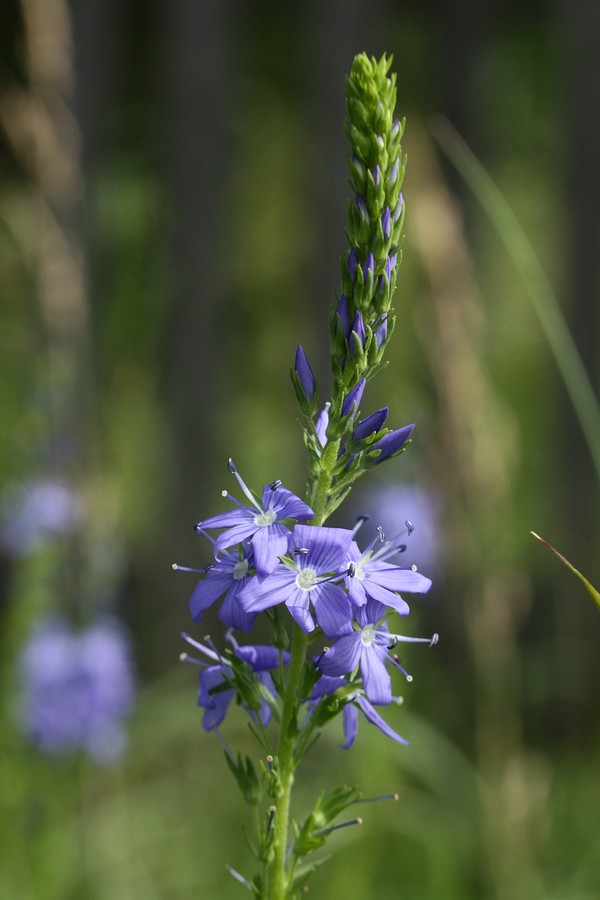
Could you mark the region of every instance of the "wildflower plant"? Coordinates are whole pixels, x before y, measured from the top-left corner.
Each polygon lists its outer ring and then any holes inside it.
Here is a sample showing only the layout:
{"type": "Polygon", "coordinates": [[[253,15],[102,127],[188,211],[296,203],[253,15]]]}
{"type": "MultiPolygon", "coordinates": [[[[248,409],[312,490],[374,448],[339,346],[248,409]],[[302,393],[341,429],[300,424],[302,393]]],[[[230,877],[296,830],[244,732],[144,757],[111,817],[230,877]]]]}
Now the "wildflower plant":
{"type": "Polygon", "coordinates": [[[200,640],[183,634],[193,651],[181,657],[199,667],[199,698],[204,728],[222,739],[227,762],[247,802],[259,810],[259,829],[253,845],[260,871],[247,877],[230,868],[230,872],[258,898],[282,900],[299,896],[315,864],[310,860],[336,828],[361,822],[359,818],[335,822],[345,809],[361,800],[357,789],[344,786],[319,796],[311,813],[299,824],[291,818],[291,795],[296,771],[324,727],[340,715],[347,749],[356,739],[360,714],[387,737],[401,745],[407,742],[388,722],[386,712],[396,701],[393,683],[397,673],[411,680],[394,651],[401,641],[435,643],[438,638],[415,638],[398,633],[397,617],[410,613],[404,593],[425,593],[432,582],[399,559],[412,525],[387,540],[381,529],[368,546],[359,545],[358,532],[365,517],[345,528],[325,524],[360,476],[405,452],[415,425],[387,428],[388,407],[362,415],[362,404],[368,382],[381,370],[395,321],[391,304],[400,260],[404,214],[402,187],[406,162],[401,147],[403,124],[395,116],[395,75],[389,75],[391,58],[374,59],[362,54],[356,57],[347,80],[347,135],[351,145],[349,168],[353,198],[348,205],[347,250],[341,259],[341,288],[328,318],[333,383],[327,401],[319,404],[319,385],[303,347],[298,346],[291,375],[301,415],[308,458],[308,475],[305,500],[295,495],[278,480],[267,483],[259,494],[248,487],[231,459],[227,466],[243,497],[222,493],[233,507],[197,523],[196,532],[210,544],[214,561],[196,572],[201,576],[189,600],[193,620],[200,623],[207,608],[220,601],[219,618],[227,627],[228,647],[219,649],[208,636],[200,640]],[[246,712],[263,754],[260,762],[232,753],[219,730],[234,699],[246,712]],[[258,616],[271,622],[271,645],[248,644],[239,632],[250,634],[258,616]]]}

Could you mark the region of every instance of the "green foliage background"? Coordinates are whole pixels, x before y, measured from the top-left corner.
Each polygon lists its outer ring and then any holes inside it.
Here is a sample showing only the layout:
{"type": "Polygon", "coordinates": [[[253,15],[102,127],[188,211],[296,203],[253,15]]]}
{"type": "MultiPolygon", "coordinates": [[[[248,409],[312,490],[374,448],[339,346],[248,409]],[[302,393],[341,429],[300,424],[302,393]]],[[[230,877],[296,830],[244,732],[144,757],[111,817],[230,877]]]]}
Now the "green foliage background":
{"type": "MultiPolygon", "coordinates": [[[[1,23],[0,286],[0,481],[4,487],[48,473],[65,477],[83,493],[86,526],[76,549],[66,542],[23,561],[1,559],[2,720],[0,896],[31,900],[159,900],[238,897],[245,890],[225,873],[223,864],[252,869],[244,832],[251,828],[215,739],[201,730],[194,671],[177,663],[191,585],[169,569],[173,561],[197,566],[207,562],[190,525],[219,510],[230,455],[251,485],[279,478],[299,492],[306,473],[288,372],[299,340],[326,383],[327,313],[338,280],[347,187],[342,81],[356,51],[394,53],[400,113],[407,115],[406,244],[394,307],[399,317],[389,367],[368,393],[368,411],[386,403],[395,425],[417,421],[414,443],[386,475],[430,490],[439,506],[440,555],[432,592],[412,604],[411,632],[442,634],[437,649],[409,656],[414,680],[392,722],[412,743],[400,749],[365,724],[351,752],[338,749],[339,734],[326,734],[299,775],[298,818],[319,790],[358,780],[367,795],[397,790],[399,803],[365,807],[363,828],[343,830],[331,843],[337,852],[314,876],[313,896],[422,900],[591,900],[599,895],[599,615],[578,583],[528,533],[537,530],[598,585],[598,486],[591,460],[523,285],[492,226],[428,136],[431,116],[445,114],[470,144],[518,214],[560,299],[593,384],[598,389],[599,222],[597,13],[593,4],[434,2],[318,3],[64,2],[23,0],[2,5],[1,23]],[[119,766],[102,769],[83,759],[57,761],[35,755],[14,729],[14,660],[33,621],[47,611],[74,611],[80,619],[106,602],[91,560],[107,534],[118,535],[121,563],[105,590],[133,636],[140,689],[127,754],[119,766]],[[67,268],[67,291],[56,293],[47,242],[67,268]],[[70,435],[70,451],[54,449],[61,433],[70,435]],[[47,60],[66,60],[64,78],[47,60]]],[[[255,752],[242,715],[232,715],[226,729],[230,745],[255,752]]],[[[220,632],[212,618],[196,634],[220,632]]]]}

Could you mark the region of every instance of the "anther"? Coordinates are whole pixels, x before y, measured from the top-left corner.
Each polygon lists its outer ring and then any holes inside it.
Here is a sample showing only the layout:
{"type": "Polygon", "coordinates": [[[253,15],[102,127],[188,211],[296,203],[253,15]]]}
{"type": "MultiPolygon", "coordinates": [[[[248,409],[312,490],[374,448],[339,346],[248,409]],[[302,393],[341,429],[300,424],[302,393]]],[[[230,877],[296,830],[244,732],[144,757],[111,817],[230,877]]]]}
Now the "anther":
{"type": "Polygon", "coordinates": [[[269,806],[269,817],[266,830],[267,836],[269,835],[275,815],[277,811],[277,807],[274,805],[269,806]]]}
{"type": "Polygon", "coordinates": [[[377,526],[377,530],[379,534],[379,540],[381,543],[385,542],[385,534],[383,530],[382,526],[377,526]]]}
{"type": "Polygon", "coordinates": [[[405,525],[407,529],[407,534],[410,535],[414,530],[414,524],[409,520],[405,520],[405,525]]]}
{"type": "Polygon", "coordinates": [[[269,486],[271,491],[276,491],[283,483],[281,479],[277,479],[272,482],[271,482],[269,486]]]}
{"type": "Polygon", "coordinates": [[[434,633],[430,641],[429,646],[432,647],[436,645],[438,643],[439,639],[439,635],[438,633],[434,633]]]}
{"type": "Polygon", "coordinates": [[[266,756],[266,763],[269,770],[269,774],[273,772],[273,756],[269,754],[269,755],[266,756]]]}
{"type": "Polygon", "coordinates": [[[347,577],[352,578],[355,576],[356,570],[356,565],[352,562],[350,562],[346,573],[347,577]]]}
{"type": "Polygon", "coordinates": [[[231,458],[229,458],[227,464],[228,471],[232,474],[236,474],[237,473],[237,469],[231,458]]]}
{"type": "Polygon", "coordinates": [[[298,548],[293,548],[292,552],[296,555],[305,555],[309,553],[309,548],[304,548],[296,547],[298,548]]]}

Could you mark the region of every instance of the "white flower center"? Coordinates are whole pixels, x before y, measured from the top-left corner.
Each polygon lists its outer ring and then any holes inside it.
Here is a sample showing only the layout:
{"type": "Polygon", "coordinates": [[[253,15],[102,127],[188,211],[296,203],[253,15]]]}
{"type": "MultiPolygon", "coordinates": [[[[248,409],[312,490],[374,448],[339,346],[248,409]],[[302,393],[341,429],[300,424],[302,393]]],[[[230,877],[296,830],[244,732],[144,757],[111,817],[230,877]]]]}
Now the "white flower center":
{"type": "Polygon", "coordinates": [[[355,563],[355,568],[353,577],[361,582],[365,580],[365,573],[362,567],[363,560],[359,560],[359,561],[355,563]]]}
{"type": "Polygon", "coordinates": [[[317,582],[318,577],[316,571],[310,567],[306,567],[299,572],[296,578],[296,585],[301,589],[307,591],[311,590],[317,582]]]}
{"type": "Polygon", "coordinates": [[[254,524],[260,527],[265,527],[269,526],[275,522],[277,518],[277,513],[272,509],[265,511],[258,514],[254,517],[254,524]]]}
{"type": "Polygon", "coordinates": [[[361,641],[363,645],[367,647],[372,645],[376,639],[376,629],[374,625],[367,625],[362,629],[361,634],[361,641]]]}
{"type": "Polygon", "coordinates": [[[246,559],[237,561],[232,571],[233,579],[236,580],[240,580],[246,576],[248,571],[248,560],[246,559]]]}

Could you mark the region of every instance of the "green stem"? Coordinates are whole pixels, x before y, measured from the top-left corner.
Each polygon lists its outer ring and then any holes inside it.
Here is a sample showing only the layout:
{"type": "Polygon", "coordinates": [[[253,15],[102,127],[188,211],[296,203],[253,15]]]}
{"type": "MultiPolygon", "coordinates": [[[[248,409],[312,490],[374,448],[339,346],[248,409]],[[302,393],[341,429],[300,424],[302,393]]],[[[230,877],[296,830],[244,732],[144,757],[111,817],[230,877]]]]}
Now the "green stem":
{"type": "MultiPolygon", "coordinates": [[[[308,635],[295,624],[293,632],[290,663],[282,714],[278,756],[280,791],[277,801],[276,832],[273,844],[274,854],[267,875],[267,897],[271,900],[285,900],[289,895],[288,874],[286,870],[286,853],[289,836],[291,798],[296,762],[294,755],[297,716],[303,698],[299,696],[299,692],[308,644],[308,635]]],[[[333,470],[339,453],[340,439],[327,444],[322,453],[320,470],[313,497],[314,517],[311,524],[322,525],[327,516],[327,507],[333,479],[333,470]]]]}

